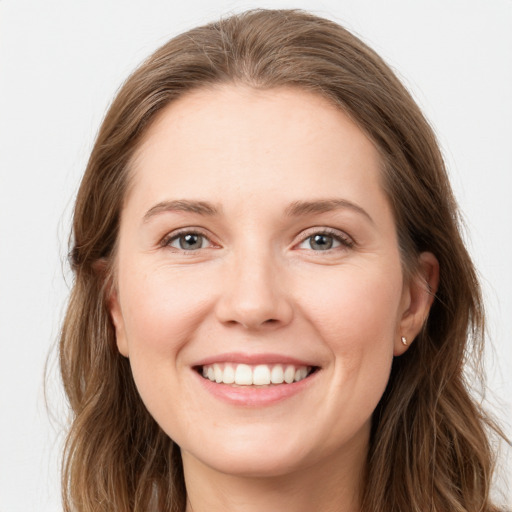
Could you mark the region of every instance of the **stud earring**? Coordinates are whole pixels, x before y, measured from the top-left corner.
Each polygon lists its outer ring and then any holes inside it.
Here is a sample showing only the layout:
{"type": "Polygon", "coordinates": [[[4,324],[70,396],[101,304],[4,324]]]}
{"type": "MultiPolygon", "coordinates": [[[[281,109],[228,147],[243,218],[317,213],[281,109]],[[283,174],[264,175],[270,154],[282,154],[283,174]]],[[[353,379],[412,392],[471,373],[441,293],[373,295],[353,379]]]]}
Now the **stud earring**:
{"type": "Polygon", "coordinates": [[[408,344],[408,342],[405,336],[402,336],[401,339],[402,344],[405,346],[409,345],[408,344]]]}

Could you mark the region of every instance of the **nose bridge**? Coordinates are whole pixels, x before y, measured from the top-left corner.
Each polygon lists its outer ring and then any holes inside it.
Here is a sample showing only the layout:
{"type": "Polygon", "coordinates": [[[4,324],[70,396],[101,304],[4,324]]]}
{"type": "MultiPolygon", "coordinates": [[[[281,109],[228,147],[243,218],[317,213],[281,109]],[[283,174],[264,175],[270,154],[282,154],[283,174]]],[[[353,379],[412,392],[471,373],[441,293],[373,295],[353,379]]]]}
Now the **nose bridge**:
{"type": "Polygon", "coordinates": [[[247,328],[260,328],[264,326],[275,326],[288,324],[294,314],[290,298],[283,284],[283,269],[279,259],[268,243],[262,244],[248,242],[233,252],[227,265],[223,289],[217,310],[218,316],[222,322],[241,325],[247,328]]]}

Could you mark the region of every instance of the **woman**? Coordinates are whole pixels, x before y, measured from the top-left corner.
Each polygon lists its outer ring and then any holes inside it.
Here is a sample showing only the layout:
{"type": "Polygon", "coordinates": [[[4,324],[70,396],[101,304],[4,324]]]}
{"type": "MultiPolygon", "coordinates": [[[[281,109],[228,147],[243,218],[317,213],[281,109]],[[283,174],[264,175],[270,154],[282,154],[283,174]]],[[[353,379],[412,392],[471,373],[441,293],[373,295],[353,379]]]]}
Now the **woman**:
{"type": "Polygon", "coordinates": [[[359,40],[334,23],[299,11],[252,11],[182,34],[158,50],[126,81],[105,118],[82,182],[75,209],[71,258],[76,278],[62,333],[61,370],[74,417],[67,444],[63,472],[65,510],[72,511],[333,510],[342,511],[496,510],[488,499],[493,459],[485,429],[492,424],[469,396],[462,373],[468,346],[479,354],[484,320],[478,281],[459,232],[456,207],[434,135],[413,100],[382,60],[359,40]]]}

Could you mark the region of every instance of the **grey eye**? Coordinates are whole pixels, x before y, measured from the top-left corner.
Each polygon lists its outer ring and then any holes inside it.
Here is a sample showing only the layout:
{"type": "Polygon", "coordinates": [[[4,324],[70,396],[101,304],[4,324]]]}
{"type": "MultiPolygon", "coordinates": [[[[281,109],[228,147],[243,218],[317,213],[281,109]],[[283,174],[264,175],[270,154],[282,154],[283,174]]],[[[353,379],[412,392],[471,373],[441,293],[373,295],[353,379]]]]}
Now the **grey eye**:
{"type": "Polygon", "coordinates": [[[332,248],[334,240],[332,236],[322,234],[318,234],[310,237],[310,247],[314,250],[327,250],[332,248]]]}
{"type": "Polygon", "coordinates": [[[206,244],[206,239],[203,235],[196,233],[186,233],[176,237],[170,241],[169,246],[179,249],[184,250],[195,250],[203,248],[206,244]]]}
{"type": "Polygon", "coordinates": [[[305,249],[310,249],[316,251],[324,251],[340,246],[341,242],[335,236],[325,233],[318,233],[305,238],[298,248],[305,249]]]}

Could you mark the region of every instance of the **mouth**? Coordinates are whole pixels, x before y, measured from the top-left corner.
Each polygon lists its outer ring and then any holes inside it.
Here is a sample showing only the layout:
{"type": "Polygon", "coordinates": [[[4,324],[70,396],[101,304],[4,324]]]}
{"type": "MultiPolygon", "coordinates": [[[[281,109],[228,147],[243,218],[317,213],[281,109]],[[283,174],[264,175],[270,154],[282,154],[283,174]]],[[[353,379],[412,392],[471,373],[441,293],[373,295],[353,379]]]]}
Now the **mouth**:
{"type": "Polygon", "coordinates": [[[302,381],[308,378],[320,369],[316,366],[311,366],[288,364],[257,364],[253,365],[240,363],[233,363],[227,362],[202,365],[194,367],[194,370],[203,378],[215,383],[229,385],[233,387],[270,387],[287,385],[302,381]]]}

